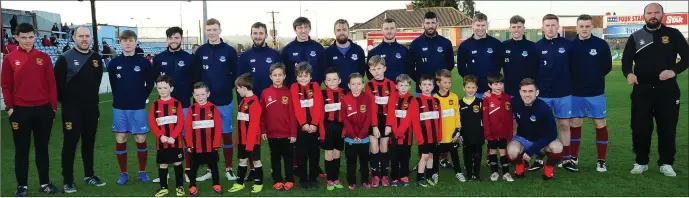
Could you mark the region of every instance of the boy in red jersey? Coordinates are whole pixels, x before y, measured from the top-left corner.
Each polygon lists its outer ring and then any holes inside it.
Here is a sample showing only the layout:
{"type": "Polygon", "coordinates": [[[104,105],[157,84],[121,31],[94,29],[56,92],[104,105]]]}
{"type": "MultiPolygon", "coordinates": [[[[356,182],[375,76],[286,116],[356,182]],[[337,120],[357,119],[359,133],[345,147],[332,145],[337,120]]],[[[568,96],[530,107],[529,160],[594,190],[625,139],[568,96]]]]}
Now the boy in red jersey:
{"type": "Polygon", "coordinates": [[[344,116],[343,120],[344,124],[343,136],[345,137],[345,145],[347,162],[347,178],[350,190],[356,190],[356,169],[357,157],[359,161],[360,178],[362,187],[366,189],[372,187],[367,183],[368,175],[369,145],[370,139],[369,132],[371,121],[376,114],[376,107],[374,107],[374,102],[370,95],[366,94],[362,94],[363,84],[363,75],[356,73],[349,75],[349,83],[350,93],[344,97],[341,108],[344,112],[344,116]]]}
{"type": "Polygon", "coordinates": [[[419,81],[422,94],[417,98],[416,98],[418,105],[410,107],[411,112],[413,116],[413,127],[418,147],[418,152],[421,153],[421,158],[418,165],[417,176],[417,184],[423,187],[428,187],[428,185],[435,186],[434,180],[430,177],[434,174],[433,169],[433,155],[437,149],[436,147],[442,136],[442,114],[439,100],[431,95],[434,88],[434,78],[428,75],[422,75],[419,81]]]}
{"type": "Polygon", "coordinates": [[[206,163],[211,170],[213,184],[213,190],[217,193],[221,193],[222,189],[219,183],[218,160],[219,160],[218,151],[222,137],[222,123],[220,114],[218,108],[212,103],[207,100],[210,95],[209,89],[206,84],[202,82],[198,82],[194,84],[193,95],[195,102],[189,109],[185,121],[185,143],[192,159],[190,174],[189,176],[190,180],[190,195],[194,196],[198,196],[198,190],[196,186],[196,178],[199,166],[206,163]]]}
{"type": "Polygon", "coordinates": [[[503,173],[502,178],[507,181],[510,182],[514,181],[509,172],[509,164],[506,153],[507,142],[512,139],[513,131],[513,122],[511,106],[511,99],[509,95],[503,91],[504,84],[503,83],[503,74],[490,74],[487,79],[491,90],[491,94],[484,97],[482,106],[483,110],[483,116],[484,136],[488,143],[488,149],[489,153],[488,158],[492,173],[490,177],[491,181],[497,181],[499,177],[498,170],[498,158],[497,153],[499,152],[500,156],[499,157],[503,173]]]}
{"type": "Polygon", "coordinates": [[[327,190],[342,189],[343,187],[338,177],[340,168],[340,151],[344,150],[344,140],[342,136],[343,124],[342,120],[344,116],[343,112],[341,109],[341,103],[344,97],[345,93],[344,89],[339,87],[341,81],[337,69],[333,67],[329,67],[326,71],[325,83],[327,87],[322,90],[324,101],[324,117],[323,122],[320,126],[321,137],[324,137],[322,146],[325,151],[325,169],[327,177],[327,190]]]}
{"type": "Polygon", "coordinates": [[[388,141],[391,134],[391,128],[386,126],[387,108],[390,95],[396,95],[396,91],[394,82],[384,77],[384,73],[386,70],[385,58],[377,55],[370,58],[368,62],[369,70],[373,77],[368,83],[366,87],[366,94],[370,95],[376,104],[377,114],[373,116],[372,120],[371,141],[370,145],[371,157],[371,167],[373,174],[371,185],[375,189],[381,182],[383,187],[389,187],[388,168],[389,160],[387,155],[388,149],[388,141]]]}
{"type": "Polygon", "coordinates": [[[388,113],[386,124],[386,128],[389,127],[394,135],[390,147],[392,157],[391,170],[392,186],[402,185],[407,186],[409,185],[408,173],[412,142],[411,117],[408,113],[411,106],[418,106],[415,97],[409,93],[412,78],[405,74],[400,74],[396,80],[396,87],[398,92],[399,93],[391,96],[387,107],[388,113]]]}
{"type": "Polygon", "coordinates": [[[184,158],[181,132],[184,126],[183,119],[182,103],[171,97],[171,93],[174,89],[171,76],[161,75],[155,80],[156,88],[160,98],[152,103],[148,119],[150,127],[156,138],[156,144],[157,154],[156,161],[159,166],[160,188],[155,195],[158,197],[167,195],[169,193],[167,180],[168,174],[168,164],[174,164],[176,184],[176,196],[183,196],[185,193],[183,186],[183,178],[184,170],[181,162],[184,158]]]}
{"type": "Polygon", "coordinates": [[[236,140],[238,147],[238,156],[239,162],[237,183],[233,185],[229,192],[237,192],[245,188],[244,181],[247,171],[248,162],[251,161],[255,170],[254,182],[251,193],[257,193],[263,190],[263,174],[262,165],[260,159],[260,146],[261,122],[262,108],[257,96],[253,92],[253,79],[249,73],[245,73],[238,77],[234,83],[237,90],[242,99],[238,106],[237,121],[238,134],[236,140]]]}
{"type": "Polygon", "coordinates": [[[263,90],[260,101],[265,113],[262,113],[261,121],[262,137],[263,140],[268,140],[270,151],[272,171],[272,176],[275,183],[272,187],[276,190],[284,190],[288,191],[292,189],[294,185],[293,164],[293,151],[297,133],[297,123],[294,112],[294,107],[290,98],[290,91],[287,87],[283,85],[286,75],[286,69],[284,64],[280,63],[274,63],[269,70],[271,79],[273,83],[271,86],[263,90]],[[282,170],[283,160],[285,176],[283,181],[282,170]],[[271,124],[267,124],[268,120],[271,124]]]}
{"type": "Polygon", "coordinates": [[[294,110],[298,124],[298,130],[296,148],[298,168],[298,172],[300,175],[300,185],[302,189],[315,188],[318,186],[317,181],[320,151],[319,144],[320,146],[319,138],[323,139],[318,132],[318,126],[322,121],[323,108],[324,106],[322,93],[318,82],[312,82],[312,67],[306,62],[302,62],[296,65],[296,71],[297,81],[291,85],[290,91],[292,96],[292,100],[294,104],[294,110]]]}

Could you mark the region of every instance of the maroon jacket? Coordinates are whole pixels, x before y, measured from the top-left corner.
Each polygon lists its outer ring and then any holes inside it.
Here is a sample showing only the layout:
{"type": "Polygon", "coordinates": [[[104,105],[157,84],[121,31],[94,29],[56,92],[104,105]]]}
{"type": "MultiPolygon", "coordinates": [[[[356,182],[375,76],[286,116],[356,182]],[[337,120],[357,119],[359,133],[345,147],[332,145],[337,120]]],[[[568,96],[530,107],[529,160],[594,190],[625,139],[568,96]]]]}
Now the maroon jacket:
{"type": "Polygon", "coordinates": [[[498,95],[491,93],[490,97],[483,97],[483,118],[484,138],[487,140],[491,140],[504,139],[511,140],[513,132],[513,120],[511,106],[511,99],[509,95],[504,92],[498,95]]]}
{"type": "Polygon", "coordinates": [[[374,110],[377,108],[371,96],[371,95],[362,92],[358,97],[354,97],[351,92],[345,96],[342,102],[341,111],[344,111],[344,119],[343,117],[344,124],[343,135],[352,139],[357,138],[363,139],[368,137],[371,124],[372,117],[376,116],[374,110]]]}
{"type": "Polygon", "coordinates": [[[272,85],[262,91],[260,102],[264,112],[261,117],[261,134],[267,134],[268,138],[283,138],[296,137],[297,133],[297,123],[293,105],[292,103],[290,90],[285,85],[280,88],[276,88],[272,85]]]}
{"type": "Polygon", "coordinates": [[[29,51],[20,48],[4,57],[2,64],[1,81],[2,92],[7,109],[11,109],[16,105],[29,107],[38,106],[46,104],[50,104],[53,110],[57,110],[57,91],[55,78],[53,69],[53,65],[49,56],[45,53],[34,48],[29,51]]]}

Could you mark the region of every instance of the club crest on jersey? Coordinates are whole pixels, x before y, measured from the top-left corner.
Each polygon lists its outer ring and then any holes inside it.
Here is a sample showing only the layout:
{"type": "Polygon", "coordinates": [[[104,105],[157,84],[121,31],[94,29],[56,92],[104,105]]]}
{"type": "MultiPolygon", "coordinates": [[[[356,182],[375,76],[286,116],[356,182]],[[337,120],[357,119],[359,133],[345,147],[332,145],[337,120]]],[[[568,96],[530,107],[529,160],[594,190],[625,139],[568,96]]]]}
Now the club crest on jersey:
{"type": "Polygon", "coordinates": [[[548,52],[549,51],[546,50],[542,51],[542,54],[547,54],[548,52]]]}
{"type": "Polygon", "coordinates": [[[667,36],[662,36],[661,39],[663,44],[668,44],[669,42],[669,37],[667,36]]]}
{"type": "Polygon", "coordinates": [[[407,102],[406,101],[403,105],[403,108],[406,109],[409,107],[409,103],[407,102]]]}
{"type": "Polygon", "coordinates": [[[436,104],[434,104],[433,107],[434,110],[438,110],[438,105],[436,104]]]}
{"type": "Polygon", "coordinates": [[[400,53],[396,53],[395,57],[399,59],[402,57],[400,53]]]}
{"type": "Polygon", "coordinates": [[[449,100],[449,105],[453,105],[454,103],[454,101],[453,100],[449,100]]]}
{"type": "Polygon", "coordinates": [[[561,46],[558,50],[559,53],[565,53],[565,49],[562,47],[561,46]]]}
{"type": "Polygon", "coordinates": [[[313,90],[309,90],[307,94],[307,95],[309,98],[313,97],[313,90]]]}
{"type": "Polygon", "coordinates": [[[184,61],[179,61],[178,64],[179,68],[180,67],[186,66],[185,65],[184,61]]]}
{"type": "Polygon", "coordinates": [[[72,122],[65,122],[65,129],[68,130],[72,130],[73,126],[72,128],[72,122]]]}
{"type": "Polygon", "coordinates": [[[505,52],[506,54],[510,54],[512,52],[510,50],[506,50],[505,52]]]}
{"type": "Polygon", "coordinates": [[[254,63],[256,60],[254,59],[250,59],[250,63],[254,63]]]}
{"type": "Polygon", "coordinates": [[[19,129],[19,124],[17,122],[13,122],[11,123],[12,125],[12,129],[17,130],[19,129]]]}
{"type": "Polygon", "coordinates": [[[213,114],[209,112],[207,115],[207,119],[213,119],[213,114]]]}
{"type": "Polygon", "coordinates": [[[226,60],[225,56],[220,56],[219,60],[222,62],[225,62],[226,60]]]}
{"type": "Polygon", "coordinates": [[[316,56],[316,52],[315,51],[311,51],[310,54],[310,56],[315,57],[316,56]]]}
{"type": "Polygon", "coordinates": [[[423,51],[427,51],[429,49],[427,47],[423,47],[422,50],[423,51]]]}
{"type": "Polygon", "coordinates": [[[141,70],[139,66],[135,66],[134,69],[135,73],[136,72],[142,71],[141,70]]]}
{"type": "Polygon", "coordinates": [[[177,111],[176,107],[172,107],[171,109],[171,113],[175,114],[177,111]]]}
{"type": "Polygon", "coordinates": [[[358,60],[358,58],[357,54],[352,54],[352,55],[351,59],[354,60],[358,60]]]}
{"type": "Polygon", "coordinates": [[[161,62],[162,67],[163,66],[166,66],[167,64],[167,62],[161,62]]]}
{"type": "Polygon", "coordinates": [[[596,49],[590,49],[592,50],[588,53],[592,56],[595,56],[597,53],[596,49]]]}
{"type": "Polygon", "coordinates": [[[244,111],[245,111],[249,109],[249,106],[248,105],[244,105],[244,109],[243,107],[244,111]]]}
{"type": "Polygon", "coordinates": [[[294,56],[298,56],[300,54],[296,52],[291,54],[294,56]]]}
{"type": "Polygon", "coordinates": [[[98,68],[99,66],[99,61],[97,60],[93,60],[92,63],[95,68],[98,68]]]}
{"type": "Polygon", "coordinates": [[[288,98],[287,96],[283,96],[282,98],[282,102],[283,104],[287,104],[289,99],[288,98]]]}
{"type": "Polygon", "coordinates": [[[534,122],[536,121],[536,116],[535,115],[531,115],[530,118],[531,121],[534,122]]]}
{"type": "Polygon", "coordinates": [[[21,62],[19,60],[15,60],[15,65],[17,66],[21,65],[21,62]]]}
{"type": "Polygon", "coordinates": [[[442,47],[438,47],[437,50],[439,52],[443,52],[444,51],[442,47]]]}
{"type": "Polygon", "coordinates": [[[361,105],[360,107],[360,111],[361,113],[365,113],[366,111],[366,105],[361,105]]]}
{"type": "Polygon", "coordinates": [[[266,59],[266,63],[270,63],[269,64],[273,62],[272,59],[273,58],[267,57],[266,59]]]}
{"type": "Polygon", "coordinates": [[[473,112],[476,113],[478,113],[480,109],[479,105],[473,105],[472,109],[473,107],[473,112]]]}
{"type": "Polygon", "coordinates": [[[506,102],[505,105],[505,109],[509,111],[511,108],[511,103],[510,102],[506,102]]]}
{"type": "Polygon", "coordinates": [[[528,52],[525,50],[524,50],[521,55],[524,57],[528,56],[528,52]]]}
{"type": "Polygon", "coordinates": [[[488,48],[487,51],[487,53],[492,54],[493,53],[493,49],[492,48],[488,48]]]}
{"type": "Polygon", "coordinates": [[[36,58],[36,64],[39,65],[43,65],[43,59],[41,58],[36,58]]]}
{"type": "Polygon", "coordinates": [[[389,96],[390,95],[389,90],[385,90],[384,94],[386,95],[384,96],[389,96]]]}

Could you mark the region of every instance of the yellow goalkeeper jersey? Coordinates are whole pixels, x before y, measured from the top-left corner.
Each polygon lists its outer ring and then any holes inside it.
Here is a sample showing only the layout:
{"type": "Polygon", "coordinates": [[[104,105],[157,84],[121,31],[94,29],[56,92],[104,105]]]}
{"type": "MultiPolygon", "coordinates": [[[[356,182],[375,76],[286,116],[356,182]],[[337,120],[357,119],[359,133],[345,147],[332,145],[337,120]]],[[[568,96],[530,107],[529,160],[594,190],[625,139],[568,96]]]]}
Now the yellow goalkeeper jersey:
{"type": "Polygon", "coordinates": [[[458,96],[454,93],[448,91],[448,95],[443,96],[437,93],[433,96],[439,100],[442,112],[442,138],[440,143],[450,143],[453,138],[452,136],[456,128],[461,127],[459,109],[459,100],[458,96]]]}

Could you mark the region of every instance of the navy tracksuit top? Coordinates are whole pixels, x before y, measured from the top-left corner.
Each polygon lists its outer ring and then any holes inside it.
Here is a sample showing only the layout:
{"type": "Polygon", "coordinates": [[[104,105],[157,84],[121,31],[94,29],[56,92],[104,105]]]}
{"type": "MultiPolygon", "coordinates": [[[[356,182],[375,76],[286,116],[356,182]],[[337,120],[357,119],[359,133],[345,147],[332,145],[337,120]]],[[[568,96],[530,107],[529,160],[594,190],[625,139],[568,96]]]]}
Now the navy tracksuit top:
{"type": "Polygon", "coordinates": [[[158,73],[148,60],[142,56],[132,55],[134,56],[126,56],[122,54],[110,61],[107,67],[111,87],[113,96],[113,108],[124,110],[136,110],[145,109],[146,101],[153,88],[155,79],[158,73]]]}
{"type": "Polygon", "coordinates": [[[196,56],[197,62],[195,72],[197,76],[196,78],[204,82],[208,86],[211,93],[208,99],[210,102],[218,106],[222,106],[231,104],[233,100],[233,94],[234,82],[236,77],[237,57],[238,59],[236,50],[221,39],[220,44],[213,45],[207,42],[198,48],[196,52],[196,56]]]}
{"type": "Polygon", "coordinates": [[[549,40],[544,37],[535,44],[540,54],[540,61],[536,79],[536,84],[540,91],[539,97],[550,98],[559,98],[571,95],[572,91],[571,64],[570,66],[571,41],[568,40],[558,35],[558,37],[551,40],[549,40]]]}
{"type": "Polygon", "coordinates": [[[337,68],[338,73],[341,79],[339,86],[348,92],[349,90],[348,84],[349,76],[353,73],[358,73],[362,75],[365,75],[368,69],[367,64],[365,57],[364,50],[360,46],[349,40],[350,45],[348,49],[345,54],[342,54],[335,43],[325,49],[325,62],[326,68],[331,67],[337,68]]]}
{"type": "Polygon", "coordinates": [[[285,65],[287,69],[287,73],[284,85],[290,85],[296,81],[295,69],[297,64],[306,60],[311,66],[313,71],[311,76],[313,81],[321,84],[325,78],[324,76],[325,66],[325,55],[323,46],[319,43],[309,38],[307,41],[301,42],[297,41],[296,39],[288,44],[283,48],[281,53],[282,57],[282,61],[285,65]]]}
{"type": "Polygon", "coordinates": [[[240,55],[238,61],[237,70],[237,76],[245,73],[250,72],[253,78],[254,83],[253,86],[253,93],[260,98],[262,91],[272,85],[272,81],[270,78],[270,66],[275,63],[281,62],[280,56],[279,52],[271,48],[266,45],[259,47],[253,46],[249,49],[240,55]]]}
{"type": "MultiPolygon", "coordinates": [[[[396,78],[401,74],[408,74],[413,73],[413,68],[411,68],[410,59],[408,49],[404,46],[400,44],[396,40],[391,43],[382,42],[373,49],[369,51],[367,59],[368,61],[373,56],[378,55],[382,56],[385,60],[387,66],[384,75],[385,78],[395,81],[396,78]]],[[[367,69],[367,75],[369,79],[373,79],[373,77],[367,69]]]]}
{"type": "Polygon", "coordinates": [[[520,40],[510,39],[502,42],[505,50],[505,58],[503,68],[502,68],[505,80],[504,85],[504,89],[506,93],[511,96],[519,96],[519,83],[525,78],[535,78],[538,69],[540,52],[536,50],[536,47],[534,42],[528,40],[524,37],[520,40]]]}
{"type": "Polygon", "coordinates": [[[490,35],[486,35],[486,38],[476,40],[472,34],[472,36],[460,44],[457,55],[457,68],[460,76],[473,75],[478,79],[478,93],[484,93],[488,88],[488,83],[487,78],[490,73],[499,73],[504,63],[504,50],[501,42],[490,35]]]}
{"type": "Polygon", "coordinates": [[[192,89],[194,81],[191,69],[194,63],[194,56],[183,50],[173,52],[166,50],[156,55],[153,61],[153,65],[160,75],[166,75],[171,77],[172,79],[174,89],[170,96],[181,102],[183,108],[188,108],[191,104],[192,89]]]}
{"type": "Polygon", "coordinates": [[[612,63],[611,52],[607,42],[595,36],[591,35],[590,39],[580,40],[578,36],[571,42],[570,56],[572,71],[573,88],[572,93],[573,96],[588,97],[602,95],[605,91],[605,76],[612,70],[612,63]]]}
{"type": "MultiPolygon", "coordinates": [[[[416,90],[417,94],[421,92],[419,79],[421,75],[425,74],[434,77],[436,72],[441,69],[447,69],[451,71],[454,67],[455,61],[452,43],[444,37],[436,34],[434,37],[430,37],[424,34],[413,40],[409,48],[410,58],[413,70],[408,71],[413,80],[417,82],[416,90]]],[[[434,86],[434,93],[438,90],[437,86],[434,86]]]]}

